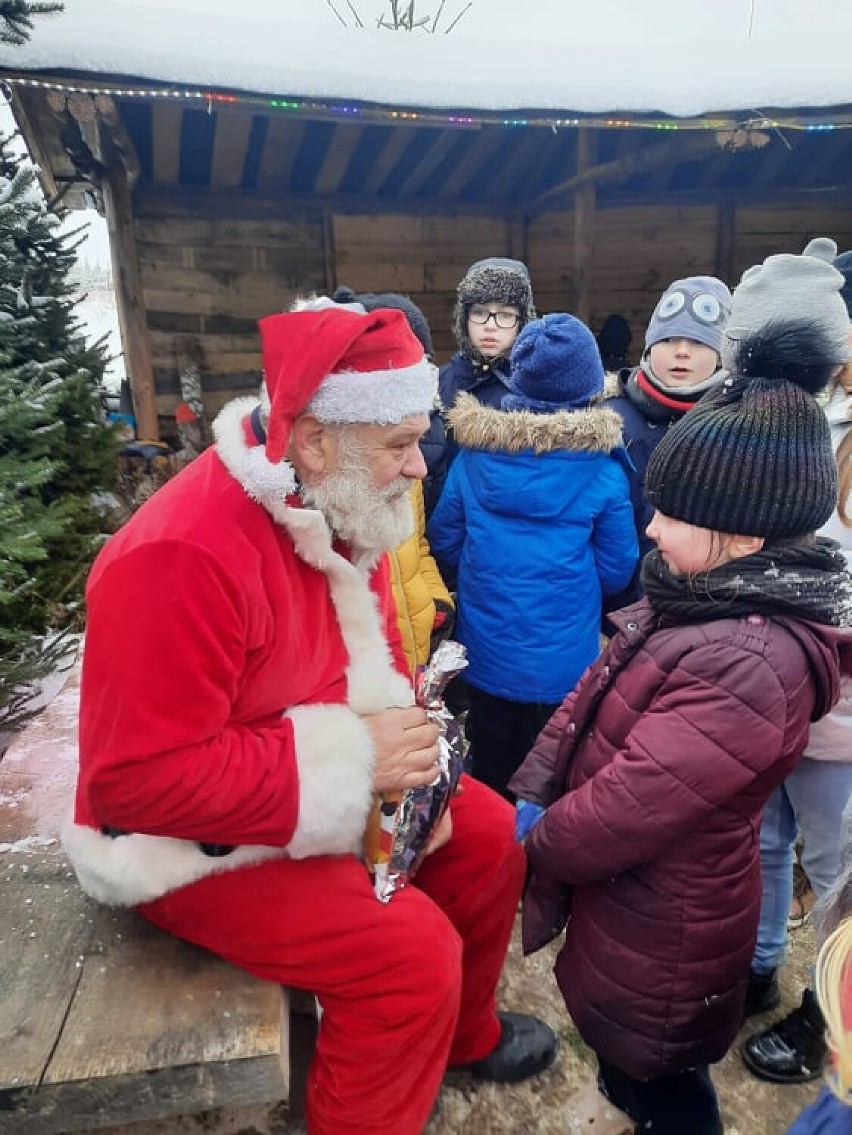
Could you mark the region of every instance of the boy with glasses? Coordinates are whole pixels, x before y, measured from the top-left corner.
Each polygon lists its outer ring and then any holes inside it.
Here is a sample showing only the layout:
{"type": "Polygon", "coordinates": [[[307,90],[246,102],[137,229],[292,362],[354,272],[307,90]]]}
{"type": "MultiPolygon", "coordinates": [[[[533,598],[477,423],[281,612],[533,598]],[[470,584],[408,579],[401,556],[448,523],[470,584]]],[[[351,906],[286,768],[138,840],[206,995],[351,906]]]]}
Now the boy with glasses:
{"type": "Polygon", "coordinates": [[[499,409],[503,396],[509,391],[509,356],[512,346],[521,330],[536,315],[528,269],[520,260],[492,257],[473,263],[459,284],[453,319],[453,330],[460,349],[440,371],[439,387],[441,402],[446,410],[451,409],[459,392],[471,393],[481,404],[499,409]]]}

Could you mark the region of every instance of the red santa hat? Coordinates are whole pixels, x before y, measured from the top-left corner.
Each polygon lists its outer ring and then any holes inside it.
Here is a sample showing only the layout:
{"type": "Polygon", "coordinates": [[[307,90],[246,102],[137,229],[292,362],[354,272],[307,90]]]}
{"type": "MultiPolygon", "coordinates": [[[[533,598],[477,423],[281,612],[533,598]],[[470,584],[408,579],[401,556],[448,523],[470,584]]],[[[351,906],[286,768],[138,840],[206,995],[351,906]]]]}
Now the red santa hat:
{"type": "Polygon", "coordinates": [[[273,315],[259,321],[265,384],[269,407],[265,449],[268,462],[277,463],[285,457],[294,419],[306,411],[329,423],[358,423],[395,424],[407,416],[430,413],[436,394],[436,370],[428,361],[402,310],[381,309],[368,313],[330,303],[326,306],[273,315]]]}

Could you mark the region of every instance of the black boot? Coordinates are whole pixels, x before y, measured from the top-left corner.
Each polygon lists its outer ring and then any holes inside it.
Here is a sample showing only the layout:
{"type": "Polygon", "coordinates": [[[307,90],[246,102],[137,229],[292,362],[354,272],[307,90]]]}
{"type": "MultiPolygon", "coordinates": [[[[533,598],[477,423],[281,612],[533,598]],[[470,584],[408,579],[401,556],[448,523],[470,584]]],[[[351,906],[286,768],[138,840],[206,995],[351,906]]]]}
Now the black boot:
{"type": "Polygon", "coordinates": [[[516,1083],[538,1074],[548,1068],[555,1060],[557,1049],[557,1040],[555,1034],[545,1023],[530,1015],[501,1012],[498,1015],[502,1028],[501,1038],[496,1047],[488,1056],[466,1067],[477,1079],[501,1083],[516,1083]]]}
{"type": "Polygon", "coordinates": [[[749,1070],[759,1079],[782,1084],[798,1084],[818,1079],[828,1050],[824,1038],[825,1022],[813,992],[806,989],[803,994],[801,1006],[769,1028],[754,1035],[743,1046],[742,1057],[749,1070]]]}
{"type": "Polygon", "coordinates": [[[749,976],[743,1014],[743,1019],[773,1010],[780,1004],[780,994],[776,968],[765,973],[761,973],[751,970],[749,976]]]}

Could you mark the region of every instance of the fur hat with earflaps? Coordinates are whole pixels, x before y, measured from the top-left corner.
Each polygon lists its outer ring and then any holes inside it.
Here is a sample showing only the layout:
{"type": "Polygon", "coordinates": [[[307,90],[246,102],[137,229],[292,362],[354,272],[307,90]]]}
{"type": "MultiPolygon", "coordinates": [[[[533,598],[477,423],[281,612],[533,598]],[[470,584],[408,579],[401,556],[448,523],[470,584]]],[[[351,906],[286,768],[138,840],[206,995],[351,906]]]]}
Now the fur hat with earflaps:
{"type": "Polygon", "coordinates": [[[801,256],[777,255],[746,271],[733,295],[732,312],[722,355],[731,373],[719,387],[705,395],[692,410],[672,426],[655,449],[647,466],[645,490],[652,505],[666,515],[713,531],[764,537],[767,541],[796,539],[814,532],[826,522],[836,505],[837,474],[828,422],[814,396],[824,388],[847,356],[848,317],[840,293],[845,278],[831,266],[833,241],[812,242],[801,256]]]}
{"type": "Polygon", "coordinates": [[[519,330],[536,317],[529,271],[524,263],[516,259],[497,257],[491,257],[475,262],[467,271],[457,287],[457,299],[453,314],[453,331],[461,351],[478,362],[485,361],[470,341],[467,328],[469,308],[475,304],[502,304],[517,307],[520,313],[519,330]]]}

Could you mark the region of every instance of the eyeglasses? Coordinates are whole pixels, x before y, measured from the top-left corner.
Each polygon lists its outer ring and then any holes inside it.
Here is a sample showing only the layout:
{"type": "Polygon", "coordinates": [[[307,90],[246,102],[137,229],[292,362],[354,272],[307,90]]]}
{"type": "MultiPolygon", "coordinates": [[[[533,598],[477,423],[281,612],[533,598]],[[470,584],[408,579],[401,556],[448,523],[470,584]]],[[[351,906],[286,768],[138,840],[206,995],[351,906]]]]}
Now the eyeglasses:
{"type": "Polygon", "coordinates": [[[472,323],[484,326],[488,324],[489,320],[493,319],[497,328],[504,330],[510,330],[517,326],[521,316],[517,313],[503,310],[493,311],[480,306],[472,306],[469,311],[468,316],[472,323]]]}

